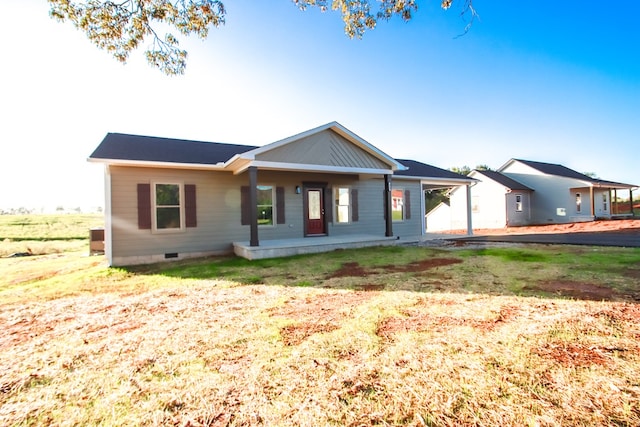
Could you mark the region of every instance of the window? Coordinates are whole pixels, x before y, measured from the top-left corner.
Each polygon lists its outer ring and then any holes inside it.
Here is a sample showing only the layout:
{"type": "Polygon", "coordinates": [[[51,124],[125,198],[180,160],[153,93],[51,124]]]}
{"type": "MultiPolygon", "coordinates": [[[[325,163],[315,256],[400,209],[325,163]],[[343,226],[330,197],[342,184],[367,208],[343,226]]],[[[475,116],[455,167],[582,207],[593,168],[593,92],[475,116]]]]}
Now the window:
{"type": "Polygon", "coordinates": [[[581,212],[581,193],[576,193],[576,212],[579,213],[581,212]]]}
{"type": "Polygon", "coordinates": [[[179,230],[183,228],[183,215],[181,201],[183,199],[181,185],[177,184],[157,183],[154,186],[154,190],[155,230],[179,230]]]}
{"type": "Polygon", "coordinates": [[[522,212],[523,207],[522,200],[522,195],[518,194],[516,196],[515,194],[516,206],[516,212],[522,212]]]}
{"type": "Polygon", "coordinates": [[[606,211],[608,210],[608,201],[607,194],[605,193],[602,194],[603,210],[606,211]]]}
{"type": "Polygon", "coordinates": [[[336,223],[350,223],[350,208],[351,202],[350,193],[350,189],[346,187],[338,187],[335,191],[336,223]]]}
{"type": "Polygon", "coordinates": [[[404,193],[402,189],[392,189],[392,221],[402,221],[404,218],[404,193]]]}
{"type": "Polygon", "coordinates": [[[258,225],[267,225],[271,226],[274,225],[274,215],[273,217],[274,206],[273,202],[275,198],[274,195],[274,187],[270,185],[257,185],[257,203],[258,221],[258,225]]]}

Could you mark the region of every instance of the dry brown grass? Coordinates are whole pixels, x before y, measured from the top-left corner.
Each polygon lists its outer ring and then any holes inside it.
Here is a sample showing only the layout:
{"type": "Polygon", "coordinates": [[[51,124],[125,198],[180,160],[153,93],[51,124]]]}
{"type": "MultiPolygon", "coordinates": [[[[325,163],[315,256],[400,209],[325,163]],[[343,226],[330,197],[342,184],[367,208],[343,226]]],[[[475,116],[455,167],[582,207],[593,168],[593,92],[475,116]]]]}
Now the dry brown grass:
{"type": "MultiPolygon", "coordinates": [[[[246,285],[213,275],[206,278],[182,278],[152,273],[152,268],[136,273],[90,264],[84,277],[67,276],[62,272],[46,279],[51,286],[61,286],[66,276],[83,284],[59,294],[50,292],[41,298],[36,279],[5,286],[0,313],[0,425],[46,425],[311,426],[334,425],[535,426],[640,425],[640,306],[616,295],[609,302],[516,296],[503,290],[497,293],[466,292],[456,284],[459,269],[478,260],[457,258],[455,252],[440,254],[413,248],[399,254],[406,266],[384,275],[379,268],[377,282],[422,281],[434,275],[442,289],[425,292],[388,287],[383,291],[359,291],[372,282],[371,267],[362,268],[359,275],[337,274],[345,263],[339,263],[320,275],[312,274],[314,286],[290,286],[306,277],[302,270],[294,280],[286,266],[278,274],[273,266],[237,267],[270,272],[263,285],[246,285]],[[418,271],[419,258],[444,259],[418,271]]],[[[362,266],[372,253],[353,251],[343,256],[362,266]]],[[[314,256],[297,262],[329,265],[332,257],[314,256]]],[[[626,286],[638,288],[638,282],[630,276],[626,286]]],[[[80,262],[95,263],[98,258],[84,257],[80,262]]]]}

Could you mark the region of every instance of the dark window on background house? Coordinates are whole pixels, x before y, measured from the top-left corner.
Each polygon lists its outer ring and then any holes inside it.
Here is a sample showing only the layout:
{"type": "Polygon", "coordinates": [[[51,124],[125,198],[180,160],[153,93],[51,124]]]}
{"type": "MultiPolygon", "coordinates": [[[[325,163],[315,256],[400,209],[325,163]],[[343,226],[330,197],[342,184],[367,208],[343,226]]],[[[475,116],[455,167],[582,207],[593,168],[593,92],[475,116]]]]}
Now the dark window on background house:
{"type": "Polygon", "coordinates": [[[515,196],[516,202],[516,212],[522,212],[523,207],[522,200],[522,195],[518,194],[515,196]]]}
{"type": "Polygon", "coordinates": [[[576,212],[579,213],[581,212],[581,193],[576,193],[576,212]]]}

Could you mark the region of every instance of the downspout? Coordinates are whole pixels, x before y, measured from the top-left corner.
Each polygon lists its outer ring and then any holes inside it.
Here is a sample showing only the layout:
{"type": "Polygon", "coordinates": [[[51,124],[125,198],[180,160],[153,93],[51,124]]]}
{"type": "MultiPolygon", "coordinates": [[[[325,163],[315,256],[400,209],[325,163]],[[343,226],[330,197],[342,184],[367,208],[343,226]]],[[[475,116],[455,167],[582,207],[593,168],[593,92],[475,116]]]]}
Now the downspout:
{"type": "Polygon", "coordinates": [[[250,246],[255,247],[259,246],[258,233],[258,223],[257,200],[257,167],[253,166],[248,167],[249,181],[249,192],[250,214],[250,246]]]}

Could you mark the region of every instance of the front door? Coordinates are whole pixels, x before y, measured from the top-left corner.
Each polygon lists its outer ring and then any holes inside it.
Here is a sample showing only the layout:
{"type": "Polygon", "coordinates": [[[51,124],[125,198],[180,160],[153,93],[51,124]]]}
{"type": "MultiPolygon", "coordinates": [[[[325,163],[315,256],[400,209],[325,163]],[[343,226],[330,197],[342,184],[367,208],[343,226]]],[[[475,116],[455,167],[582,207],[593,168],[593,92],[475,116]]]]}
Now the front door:
{"type": "Polygon", "coordinates": [[[305,189],[305,223],[305,235],[309,236],[316,235],[326,235],[326,230],[324,204],[324,188],[309,187],[305,189]]]}

